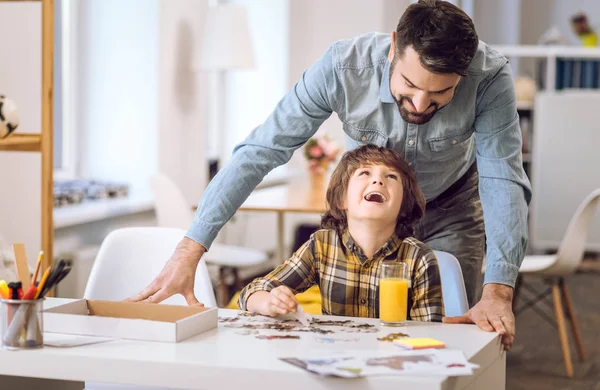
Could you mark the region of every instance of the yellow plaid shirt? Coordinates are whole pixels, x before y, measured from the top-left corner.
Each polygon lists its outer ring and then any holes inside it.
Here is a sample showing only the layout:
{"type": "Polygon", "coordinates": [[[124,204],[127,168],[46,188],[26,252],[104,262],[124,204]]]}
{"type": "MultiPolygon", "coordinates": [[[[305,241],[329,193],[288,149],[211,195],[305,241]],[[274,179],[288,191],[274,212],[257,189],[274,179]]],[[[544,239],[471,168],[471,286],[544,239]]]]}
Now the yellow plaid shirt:
{"type": "Polygon", "coordinates": [[[379,278],[382,262],[406,262],[410,270],[411,283],[408,302],[409,311],[408,318],[417,321],[441,321],[444,314],[440,275],[436,257],[431,249],[416,239],[411,237],[401,240],[394,234],[371,259],[367,259],[360,248],[346,231],[341,238],[336,231],[323,229],[316,232],[286,261],[264,277],[255,279],[241,291],[238,304],[242,310],[246,310],[246,304],[249,296],[258,291],[269,291],[281,285],[287,286],[296,294],[303,292],[315,284],[319,286],[322,298],[322,313],[330,315],[379,318],[379,278]]]}

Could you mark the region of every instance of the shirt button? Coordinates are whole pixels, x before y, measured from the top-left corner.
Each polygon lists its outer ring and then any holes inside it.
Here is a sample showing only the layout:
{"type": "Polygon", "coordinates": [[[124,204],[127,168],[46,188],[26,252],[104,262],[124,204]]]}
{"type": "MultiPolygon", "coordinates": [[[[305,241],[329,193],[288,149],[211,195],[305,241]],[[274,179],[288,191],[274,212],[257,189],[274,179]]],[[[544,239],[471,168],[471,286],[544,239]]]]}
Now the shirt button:
{"type": "Polygon", "coordinates": [[[408,144],[411,146],[414,145],[414,140],[410,139],[412,140],[409,140],[408,144]]]}
{"type": "Polygon", "coordinates": [[[367,304],[366,303],[366,298],[365,300],[364,298],[360,300],[360,303],[363,305],[367,304]]]}
{"type": "Polygon", "coordinates": [[[364,141],[368,140],[367,139],[367,137],[366,136],[362,136],[361,140],[364,141]]]}
{"type": "Polygon", "coordinates": [[[458,141],[455,139],[452,141],[453,146],[454,145],[456,145],[458,141]]]}

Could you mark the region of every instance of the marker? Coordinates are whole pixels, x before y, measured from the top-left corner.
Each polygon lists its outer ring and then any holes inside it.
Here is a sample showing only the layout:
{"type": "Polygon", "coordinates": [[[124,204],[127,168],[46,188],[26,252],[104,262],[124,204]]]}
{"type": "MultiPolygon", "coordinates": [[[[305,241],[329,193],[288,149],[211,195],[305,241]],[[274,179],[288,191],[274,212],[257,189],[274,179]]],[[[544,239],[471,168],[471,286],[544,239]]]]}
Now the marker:
{"type": "Polygon", "coordinates": [[[7,282],[4,280],[0,280],[0,296],[4,299],[9,299],[10,297],[10,291],[7,282]]]}

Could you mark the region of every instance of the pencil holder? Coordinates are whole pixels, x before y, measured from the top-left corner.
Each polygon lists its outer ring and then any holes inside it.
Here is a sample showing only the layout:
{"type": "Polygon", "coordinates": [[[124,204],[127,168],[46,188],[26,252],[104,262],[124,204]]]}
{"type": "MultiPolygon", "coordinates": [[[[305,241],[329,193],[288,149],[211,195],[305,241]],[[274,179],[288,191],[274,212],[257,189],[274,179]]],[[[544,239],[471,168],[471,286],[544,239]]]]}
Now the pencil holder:
{"type": "Polygon", "coordinates": [[[2,348],[11,350],[18,349],[26,349],[41,348],[43,345],[43,299],[33,300],[12,300],[0,299],[0,308],[2,323],[2,348]]]}

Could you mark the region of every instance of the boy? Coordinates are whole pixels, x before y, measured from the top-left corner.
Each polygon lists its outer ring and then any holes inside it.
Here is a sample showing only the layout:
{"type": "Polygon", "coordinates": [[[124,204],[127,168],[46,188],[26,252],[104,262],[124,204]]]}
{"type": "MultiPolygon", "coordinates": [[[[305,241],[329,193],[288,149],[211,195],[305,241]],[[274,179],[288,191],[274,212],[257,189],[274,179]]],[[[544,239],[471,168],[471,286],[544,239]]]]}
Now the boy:
{"type": "Polygon", "coordinates": [[[332,175],[327,194],[328,211],[323,215],[321,223],[323,229],[318,231],[283,264],[264,277],[256,279],[242,290],[238,303],[241,309],[271,316],[296,312],[298,303],[294,295],[318,283],[321,292],[323,314],[379,318],[379,275],[382,262],[403,262],[408,264],[412,281],[409,293],[407,318],[412,320],[441,322],[443,314],[441,282],[437,261],[433,252],[424,244],[412,237],[414,224],[424,215],[425,201],[414,174],[403,157],[391,150],[373,145],[365,145],[344,155],[332,175]]]}

